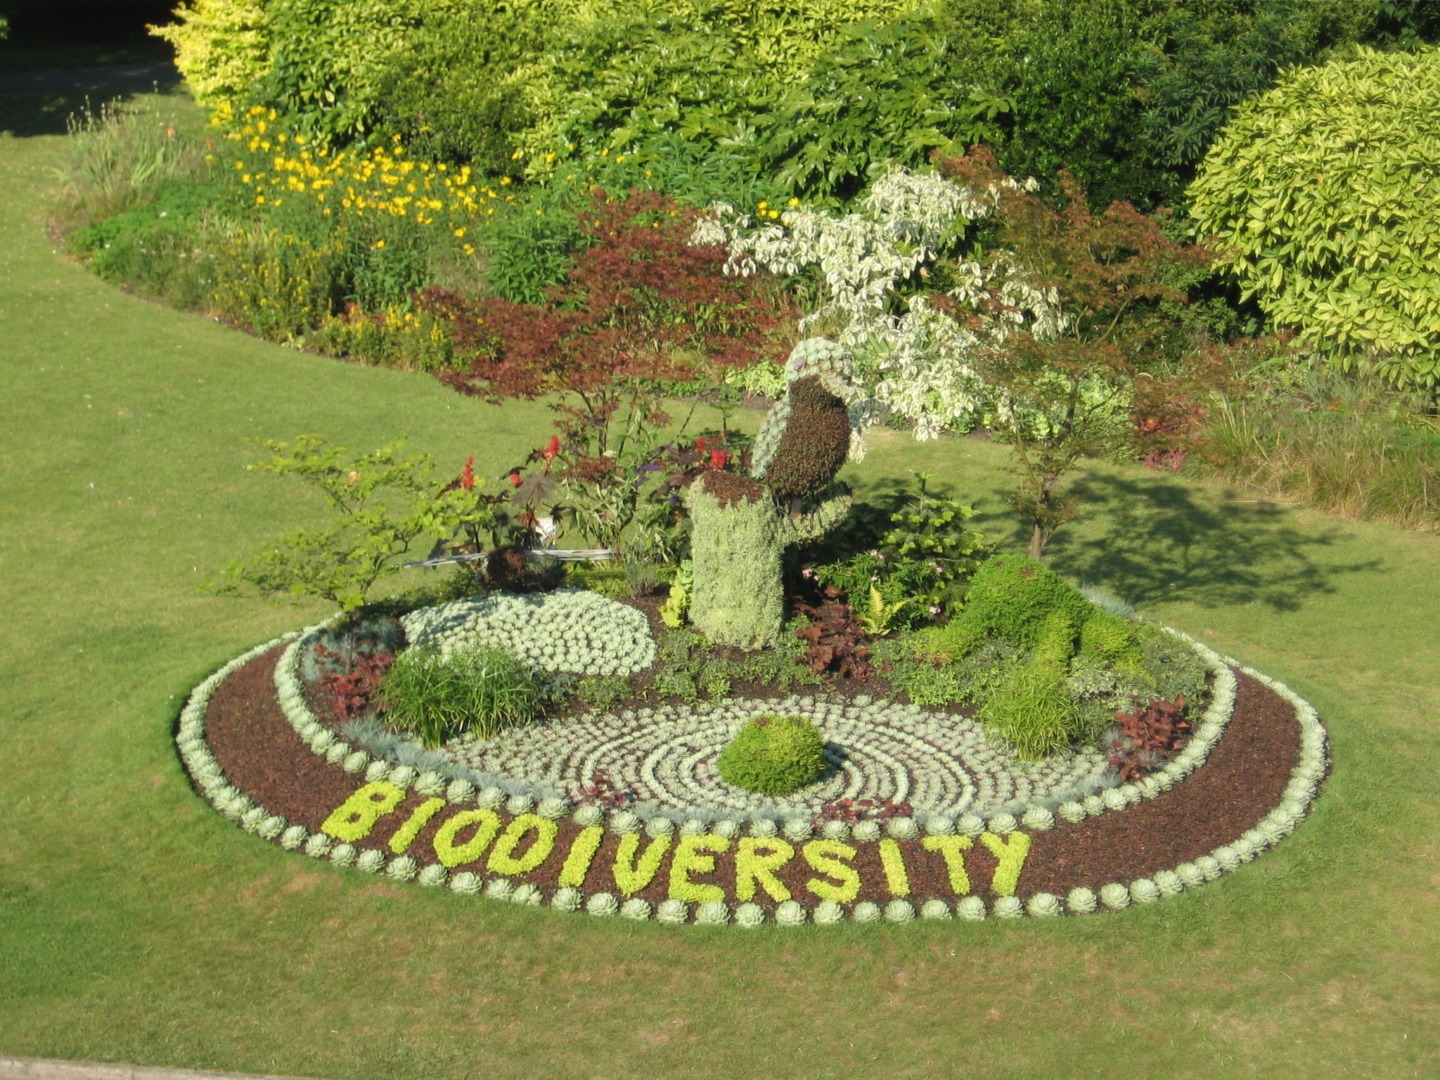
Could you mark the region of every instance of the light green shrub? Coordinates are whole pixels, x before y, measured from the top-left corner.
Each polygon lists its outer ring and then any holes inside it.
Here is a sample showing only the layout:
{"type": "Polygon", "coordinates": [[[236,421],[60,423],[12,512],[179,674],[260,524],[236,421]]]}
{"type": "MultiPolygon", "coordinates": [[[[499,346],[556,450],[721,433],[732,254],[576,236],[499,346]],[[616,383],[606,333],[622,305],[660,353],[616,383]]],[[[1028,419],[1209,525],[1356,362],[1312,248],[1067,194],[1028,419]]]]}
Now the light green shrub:
{"type": "MultiPolygon", "coordinates": [[[[991,557],[979,566],[972,580],[969,598],[959,619],[1003,640],[1026,649],[1036,647],[1046,629],[1047,620],[1057,613],[1067,618],[1072,627],[1083,626],[1095,610],[1076,589],[1039,562],[1024,556],[1003,554],[991,557]]],[[[966,631],[958,628],[951,632],[958,636],[966,631]]]]}
{"type": "Polygon", "coordinates": [[[1080,629],[1080,653],[1109,664],[1133,670],[1139,665],[1140,659],[1133,626],[1124,619],[1110,612],[1096,608],[1080,629]]]}
{"type": "Polygon", "coordinates": [[[820,730],[805,717],[760,714],[750,718],[722,752],[718,760],[718,768],[721,778],[731,785],[769,796],[786,795],[819,780],[825,774],[824,740],[820,730]]]}
{"type": "Polygon", "coordinates": [[[1035,641],[1034,663],[1048,665],[1060,671],[1064,671],[1076,650],[1077,632],[1075,623],[1067,612],[1059,609],[1050,612],[1043,621],[1035,641]]]}
{"type": "Polygon", "coordinates": [[[1035,760],[1093,734],[1086,728],[1085,717],[1069,693],[1062,672],[1049,664],[1031,663],[1015,670],[1008,680],[981,707],[977,715],[987,729],[1010,742],[1020,757],[1027,760],[1035,760]]]}
{"type": "Polygon", "coordinates": [[[1240,107],[1208,154],[1187,195],[1200,233],[1213,238],[1222,262],[1239,281],[1243,298],[1254,298],[1278,326],[1296,328],[1300,345],[1345,370],[1368,365],[1398,386],[1440,387],[1440,109],[1440,49],[1386,54],[1362,48],[1352,58],[1290,71],[1275,88],[1240,107]]]}

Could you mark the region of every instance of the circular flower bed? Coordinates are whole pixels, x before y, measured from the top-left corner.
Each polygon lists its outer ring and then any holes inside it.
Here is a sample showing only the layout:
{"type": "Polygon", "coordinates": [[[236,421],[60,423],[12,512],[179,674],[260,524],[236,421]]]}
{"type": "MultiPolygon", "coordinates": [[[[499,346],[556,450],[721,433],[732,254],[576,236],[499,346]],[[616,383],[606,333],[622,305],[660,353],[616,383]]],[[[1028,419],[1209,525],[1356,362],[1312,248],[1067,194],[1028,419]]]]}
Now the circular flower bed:
{"type": "MultiPolygon", "coordinates": [[[[592,714],[516,731],[484,744],[461,740],[429,768],[376,756],[344,739],[310,712],[296,671],[307,637],[253,649],[198,686],[183,711],[177,742],[197,787],[221,811],[246,829],[291,850],[402,880],[516,902],[675,924],[789,925],[859,921],[1037,916],[1115,910],[1177,894],[1234,869],[1289,833],[1304,816],[1328,767],[1325,736],[1314,710],[1286,689],[1195,644],[1214,671],[1212,701],[1185,748],[1159,770],[1133,783],[1107,786],[1098,754],[1076,753],[1028,767],[1008,760],[972,724],[895,703],[806,697],[592,714]],[[733,733],[754,712],[777,710],[813,718],[831,743],[832,774],[815,788],[763,803],[717,779],[714,759],[733,733]],[[872,815],[833,813],[847,799],[909,810],[872,815]],[[601,790],[592,781],[605,774],[623,779],[627,789],[601,790]]],[[[422,634],[471,633],[456,612],[413,620],[422,634]]],[[[607,632],[584,647],[638,659],[638,632],[629,639],[607,632]]],[[[576,609],[605,611],[577,592],[576,609]]]]}

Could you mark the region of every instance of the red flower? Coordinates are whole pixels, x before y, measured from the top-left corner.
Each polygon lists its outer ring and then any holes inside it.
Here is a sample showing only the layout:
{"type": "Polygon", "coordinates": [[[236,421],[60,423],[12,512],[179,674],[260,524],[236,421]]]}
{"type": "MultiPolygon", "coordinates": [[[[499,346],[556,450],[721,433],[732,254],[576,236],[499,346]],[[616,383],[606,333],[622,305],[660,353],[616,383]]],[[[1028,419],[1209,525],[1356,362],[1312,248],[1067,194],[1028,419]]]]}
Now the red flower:
{"type": "Polygon", "coordinates": [[[509,474],[509,480],[512,487],[519,487],[524,481],[519,469],[512,469],[509,474]]]}
{"type": "Polygon", "coordinates": [[[560,453],[560,442],[557,436],[552,436],[546,446],[543,452],[544,460],[549,464],[560,453]]]}
{"type": "Polygon", "coordinates": [[[724,469],[728,462],[728,453],[723,450],[715,450],[710,453],[709,462],[710,467],[717,470],[724,469]]]}
{"type": "Polygon", "coordinates": [[[468,491],[473,490],[475,481],[473,470],[473,456],[467,456],[460,478],[460,485],[462,489],[468,491]]]}
{"type": "Polygon", "coordinates": [[[705,438],[702,436],[695,439],[695,449],[697,453],[703,453],[705,450],[705,438]]]}

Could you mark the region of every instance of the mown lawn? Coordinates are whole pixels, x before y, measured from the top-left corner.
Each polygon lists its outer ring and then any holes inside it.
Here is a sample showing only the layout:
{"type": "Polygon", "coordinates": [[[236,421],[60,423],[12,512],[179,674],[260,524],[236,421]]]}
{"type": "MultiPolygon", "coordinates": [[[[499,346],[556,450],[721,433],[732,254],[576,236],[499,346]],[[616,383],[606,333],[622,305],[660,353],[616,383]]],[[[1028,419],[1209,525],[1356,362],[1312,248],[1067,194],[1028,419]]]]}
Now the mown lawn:
{"type": "MultiPolygon", "coordinates": [[[[220,566],[317,509],[295,488],[241,471],[257,452],[250,440],[316,431],[359,450],[408,434],[412,447],[493,478],[549,432],[542,406],[482,407],[420,376],[356,367],[289,351],[113,291],[58,255],[42,226],[43,190],[63,147],[51,124],[36,135],[0,135],[0,401],[5,402],[0,473],[0,704],[0,1053],[334,1077],[1027,1076],[1433,1076],[1440,1071],[1440,853],[1438,849],[1440,544],[1435,538],[1291,511],[1171,475],[1098,467],[1088,478],[1085,517],[1054,541],[1053,564],[1288,682],[1319,708],[1332,733],[1336,768],[1312,818],[1275,851],[1206,889],[1118,916],[1006,923],[709,931],[566,916],[401,887],[285,853],[228,825],[188,788],[169,737],[186,690],[233,655],[321,612],[204,595],[197,586],[220,566]]],[[[1006,450],[970,439],[921,444],[887,433],[851,478],[862,488],[897,484],[909,468],[926,468],[981,505],[983,527],[1018,550],[1022,541],[1000,499],[1006,450]]],[[[3,118],[55,103],[10,97],[3,118]]]]}

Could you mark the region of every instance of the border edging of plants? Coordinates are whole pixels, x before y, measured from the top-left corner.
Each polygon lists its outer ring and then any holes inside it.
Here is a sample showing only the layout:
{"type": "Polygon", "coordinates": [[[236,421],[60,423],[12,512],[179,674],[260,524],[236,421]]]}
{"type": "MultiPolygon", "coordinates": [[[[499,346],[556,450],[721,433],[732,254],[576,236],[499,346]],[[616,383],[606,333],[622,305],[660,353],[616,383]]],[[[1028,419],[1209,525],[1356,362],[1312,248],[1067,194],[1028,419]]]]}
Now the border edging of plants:
{"type": "MultiPolygon", "coordinates": [[[[1301,733],[1301,747],[1280,803],[1237,838],[1196,859],[1130,882],[1109,882],[1097,890],[1074,888],[1063,898],[1041,891],[1024,900],[1001,894],[988,911],[982,897],[968,894],[954,903],[936,898],[924,902],[918,911],[907,899],[895,898],[883,908],[872,902],[858,902],[848,916],[858,922],[961,918],[967,920],[1088,913],[1150,903],[1209,882],[1251,860],[1294,830],[1314,801],[1329,764],[1328,741],[1316,710],[1282,683],[1228,659],[1172,629],[1204,655],[1236,668],[1267,686],[1294,708],[1301,733]]],[[[210,699],[224,680],[244,664],[289,641],[289,657],[312,628],[280,636],[233,659],[195,688],[182,710],[176,740],[183,760],[202,797],[248,832],[315,858],[433,887],[447,885],[453,891],[537,906],[547,901],[538,885],[463,871],[453,875],[441,863],[423,864],[405,853],[388,859],[377,849],[360,850],[270,813],[228,781],[205,741],[204,722],[210,699]]],[[[608,891],[585,893],[562,885],[547,899],[555,909],[687,925],[693,912],[696,924],[758,926],[768,921],[765,909],[756,903],[688,902],[670,898],[656,905],[636,896],[623,901],[608,891]]],[[[824,900],[809,908],[792,899],[780,902],[773,914],[777,926],[842,922],[848,915],[839,903],[824,900]]],[[[601,807],[584,806],[614,832],[660,835],[676,831],[668,818],[659,827],[623,810],[606,818],[601,807]]],[[[309,748],[335,765],[356,752],[309,716],[314,728],[308,737],[296,729],[309,748]]],[[[505,810],[554,820],[567,814],[569,805],[537,805],[530,796],[511,796],[505,810]]],[[[890,835],[918,836],[920,826],[911,818],[891,821],[890,835]]],[[[775,822],[758,834],[776,836],[775,822]]],[[[423,794],[418,774],[410,782],[423,794]]],[[[1204,748],[1220,736],[1216,729],[1204,748]]],[[[278,685],[283,662],[275,667],[278,685]]],[[[1020,826],[1011,816],[1011,832],[1020,826]]],[[[927,821],[926,832],[938,835],[927,821]]]]}

